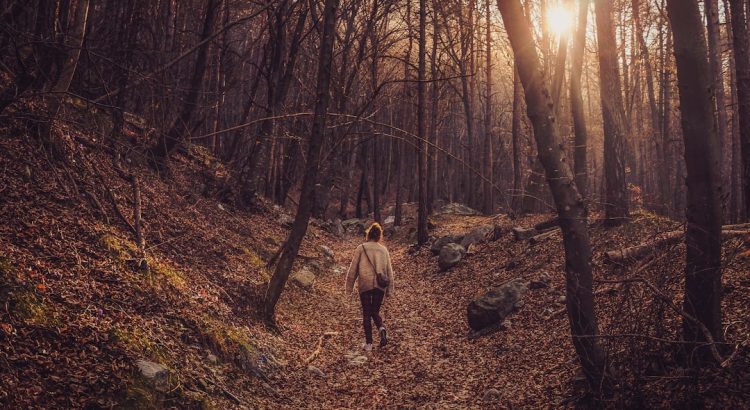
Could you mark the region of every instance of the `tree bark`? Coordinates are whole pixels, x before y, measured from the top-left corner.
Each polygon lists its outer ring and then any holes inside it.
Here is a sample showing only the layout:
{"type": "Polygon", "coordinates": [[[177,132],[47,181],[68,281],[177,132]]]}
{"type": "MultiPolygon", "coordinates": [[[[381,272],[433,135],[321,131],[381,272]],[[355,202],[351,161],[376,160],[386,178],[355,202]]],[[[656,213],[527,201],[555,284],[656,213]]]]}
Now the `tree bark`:
{"type": "Polygon", "coordinates": [[[320,54],[317,79],[315,108],[305,167],[305,173],[302,184],[302,191],[299,204],[292,229],[282,249],[280,257],[266,293],[264,317],[268,323],[274,323],[275,308],[292,269],[293,264],[307,230],[315,198],[315,186],[321,153],[325,137],[327,113],[330,98],[329,91],[330,87],[332,59],[336,25],[336,14],[338,7],[339,0],[326,0],[324,10],[323,30],[320,45],[320,54]]]}
{"type": "Polygon", "coordinates": [[[613,0],[598,0],[595,8],[598,45],[598,55],[600,71],[600,90],[604,131],[604,164],[606,188],[604,209],[605,213],[605,223],[609,226],[614,226],[627,221],[628,217],[628,203],[624,157],[625,131],[623,103],[618,64],[617,47],[612,16],[612,6],[613,0]]]}
{"type": "Polygon", "coordinates": [[[492,105],[492,48],[490,0],[486,0],[486,27],[485,38],[486,46],[485,79],[485,107],[484,124],[485,140],[483,150],[484,158],[483,158],[485,179],[483,184],[484,188],[484,213],[488,215],[494,213],[494,178],[493,155],[492,123],[491,119],[493,114],[492,105]]]}
{"type": "Polygon", "coordinates": [[[419,194],[418,205],[418,223],[417,242],[420,246],[428,242],[427,213],[427,174],[426,166],[427,144],[425,110],[426,106],[425,91],[426,51],[426,0],[419,0],[419,42],[418,83],[418,103],[417,105],[418,139],[417,143],[419,147],[418,154],[418,190],[419,194]]]}
{"type": "Polygon", "coordinates": [[[742,196],[742,214],[740,218],[750,218],[750,46],[748,38],[747,16],[744,5],[744,0],[730,0],[731,22],[735,60],[737,100],[738,104],[736,111],[739,117],[739,136],[742,161],[741,176],[742,196]]]}
{"type": "MultiPolygon", "coordinates": [[[[687,168],[687,221],[686,244],[687,250],[684,310],[704,324],[709,330],[715,341],[723,340],[721,320],[721,226],[719,144],[713,123],[712,82],[704,32],[697,0],[667,0],[668,14],[672,26],[680,102],[681,118],[687,168]]],[[[683,320],[683,339],[693,344],[701,359],[710,359],[711,355],[703,344],[708,341],[695,323],[683,320]]]]}
{"type": "Polygon", "coordinates": [[[586,39],[587,20],[589,5],[589,0],[580,0],[578,18],[578,26],[576,31],[571,55],[572,61],[570,84],[570,91],[571,109],[575,136],[574,159],[574,171],[576,183],[580,193],[585,198],[587,193],[588,185],[587,153],[588,137],[581,88],[581,80],[586,39]]]}
{"type": "Polygon", "coordinates": [[[706,17],[707,21],[708,45],[713,88],[714,92],[715,121],[721,152],[721,181],[722,193],[721,197],[725,214],[728,214],[729,191],[731,187],[732,142],[728,130],[728,119],[726,109],[726,105],[722,59],[721,31],[718,10],[718,0],[705,0],[706,17]]]}
{"type": "Polygon", "coordinates": [[[609,390],[610,384],[604,355],[596,339],[598,332],[592,289],[591,249],[587,227],[587,211],[575,184],[573,174],[567,161],[561,139],[556,129],[551,97],[544,80],[538,55],[535,46],[530,22],[524,15],[519,0],[498,0],[498,4],[518,66],[518,70],[525,93],[528,115],[533,125],[540,161],[544,167],[557,209],[562,232],[566,259],[566,274],[567,306],[573,342],[589,384],[593,390],[609,390]]]}
{"type": "Polygon", "coordinates": [[[524,200],[521,163],[522,165],[522,156],[521,139],[523,100],[523,91],[517,67],[517,62],[514,62],[513,98],[512,113],[512,132],[513,168],[513,189],[512,204],[513,212],[518,212],[524,200]]]}
{"type": "MultiPolygon", "coordinates": [[[[203,80],[207,66],[207,59],[210,42],[206,42],[199,48],[193,73],[190,81],[188,94],[181,108],[178,116],[173,122],[168,131],[162,136],[157,144],[153,147],[151,151],[154,157],[157,162],[162,162],[167,159],[172,151],[181,143],[185,136],[190,133],[194,121],[192,117],[198,102],[201,92],[203,80]]],[[[209,0],[203,24],[201,39],[202,41],[212,36],[214,22],[221,0],[209,0]]]]}

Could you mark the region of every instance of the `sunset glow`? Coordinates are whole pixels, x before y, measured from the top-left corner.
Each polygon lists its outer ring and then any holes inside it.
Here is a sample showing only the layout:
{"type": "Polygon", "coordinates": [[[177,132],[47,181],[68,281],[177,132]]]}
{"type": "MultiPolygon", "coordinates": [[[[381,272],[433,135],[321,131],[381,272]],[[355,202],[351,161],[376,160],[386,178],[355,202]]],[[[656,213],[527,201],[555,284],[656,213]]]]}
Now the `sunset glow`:
{"type": "Polygon", "coordinates": [[[569,32],[573,25],[574,16],[571,10],[559,4],[558,4],[548,9],[545,17],[546,23],[550,32],[557,36],[560,36],[569,32]]]}

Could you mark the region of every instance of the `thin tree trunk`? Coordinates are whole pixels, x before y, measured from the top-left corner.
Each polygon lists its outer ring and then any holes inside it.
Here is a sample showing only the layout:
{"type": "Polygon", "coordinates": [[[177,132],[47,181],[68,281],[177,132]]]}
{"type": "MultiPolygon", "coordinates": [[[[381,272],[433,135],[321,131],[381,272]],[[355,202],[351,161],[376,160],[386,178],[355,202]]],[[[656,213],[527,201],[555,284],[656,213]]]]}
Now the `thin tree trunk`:
{"type": "Polygon", "coordinates": [[[517,68],[517,62],[514,62],[513,102],[512,111],[512,131],[513,169],[513,194],[512,207],[514,212],[518,212],[521,206],[524,201],[521,164],[522,164],[522,156],[521,139],[523,100],[523,90],[517,68]]]}
{"type": "Polygon", "coordinates": [[[329,91],[330,87],[333,46],[335,38],[336,20],[336,13],[339,0],[326,0],[324,10],[323,31],[320,46],[320,55],[318,69],[314,115],[307,155],[299,205],[292,229],[282,249],[276,269],[270,281],[265,300],[265,320],[270,323],[274,322],[275,307],[292,269],[293,264],[307,230],[315,200],[315,187],[321,153],[325,137],[327,111],[330,98],[329,91]]]}
{"type": "Polygon", "coordinates": [[[576,31],[571,55],[572,61],[570,84],[570,91],[571,109],[575,136],[574,159],[574,171],[576,183],[580,193],[585,198],[587,193],[588,183],[587,158],[587,149],[588,139],[581,88],[581,80],[586,39],[587,21],[589,0],[580,0],[578,18],[578,26],[576,31]]]}
{"type": "MultiPolygon", "coordinates": [[[[703,28],[697,0],[667,0],[668,12],[673,31],[683,135],[685,146],[685,158],[687,166],[687,220],[686,245],[687,250],[684,311],[696,318],[708,328],[715,341],[723,340],[721,316],[721,226],[719,146],[720,142],[714,129],[712,80],[703,28]]],[[[707,341],[700,328],[688,320],[683,320],[683,337],[696,349],[701,346],[699,357],[706,360],[712,356],[704,345],[707,341]]]]}
{"type": "Polygon", "coordinates": [[[739,118],[739,136],[742,161],[741,177],[742,195],[742,210],[741,218],[750,217],[750,48],[748,37],[747,16],[744,5],[744,0],[730,0],[732,34],[733,38],[733,47],[735,55],[736,85],[738,106],[735,108],[739,118]]]}
{"type": "Polygon", "coordinates": [[[484,123],[485,141],[483,149],[484,172],[485,176],[484,185],[484,214],[492,214],[494,211],[494,190],[493,186],[494,182],[493,159],[492,150],[493,150],[492,127],[492,123],[491,119],[493,114],[492,105],[492,48],[490,0],[486,0],[486,31],[485,36],[486,46],[485,79],[486,77],[485,92],[485,114],[484,123]]]}
{"type": "MultiPolygon", "coordinates": [[[[152,149],[151,151],[157,162],[161,162],[167,159],[171,152],[180,144],[184,137],[190,133],[193,120],[193,114],[197,105],[201,92],[203,79],[207,66],[207,58],[210,41],[202,45],[198,51],[196,62],[189,85],[189,91],[181,108],[178,116],[173,122],[169,129],[152,149]]],[[[202,28],[201,41],[205,40],[212,36],[215,16],[216,16],[221,0],[209,0],[202,28]]]]}
{"type": "Polygon", "coordinates": [[[726,104],[722,63],[722,56],[721,33],[718,10],[718,0],[705,0],[708,35],[708,45],[714,94],[715,116],[716,125],[721,151],[721,173],[722,199],[723,207],[728,210],[731,185],[731,161],[732,155],[730,135],[728,131],[728,119],[726,109],[726,104]]]}
{"type": "Polygon", "coordinates": [[[534,128],[534,134],[537,141],[540,162],[543,164],[556,205],[563,237],[566,260],[566,272],[567,306],[573,342],[589,384],[593,390],[609,390],[605,358],[596,338],[598,331],[592,289],[591,247],[589,241],[586,209],[574,181],[574,176],[566,160],[563,144],[554,123],[553,105],[543,77],[541,67],[534,43],[530,21],[524,16],[519,0],[499,0],[498,4],[518,65],[518,69],[526,96],[527,112],[534,128]]]}
{"type": "Polygon", "coordinates": [[[417,242],[420,246],[426,243],[428,239],[427,218],[427,171],[426,167],[427,145],[425,110],[426,106],[425,89],[426,55],[426,0],[419,0],[419,49],[418,76],[417,91],[418,95],[417,114],[417,129],[418,141],[415,142],[419,145],[418,156],[418,211],[417,242]]]}

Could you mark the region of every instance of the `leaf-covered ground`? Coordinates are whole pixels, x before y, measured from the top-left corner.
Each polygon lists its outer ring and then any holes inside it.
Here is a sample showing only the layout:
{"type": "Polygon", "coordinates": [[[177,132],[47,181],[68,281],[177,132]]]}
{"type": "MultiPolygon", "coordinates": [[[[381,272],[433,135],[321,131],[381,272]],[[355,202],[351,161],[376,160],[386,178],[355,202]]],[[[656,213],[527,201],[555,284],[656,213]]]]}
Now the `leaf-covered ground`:
{"type": "MultiPolygon", "coordinates": [[[[278,308],[279,335],[259,322],[259,305],[269,273],[265,265],[289,231],[279,222],[285,210],[268,205],[251,214],[214,198],[226,175],[223,165],[194,147],[175,156],[169,175],[160,177],[137,161],[128,167],[143,181],[143,209],[150,274],[138,271],[132,262],[135,255],[134,237],[117,213],[132,222],[131,184],[112,170],[110,155],[86,130],[62,128],[58,131],[68,145],[65,165],[51,160],[22,123],[0,129],[0,275],[0,406],[6,408],[107,408],[111,407],[244,408],[526,408],[578,406],[591,403],[580,380],[563,305],[563,261],[559,233],[536,245],[514,241],[509,232],[496,241],[477,245],[457,267],[439,274],[436,259],[425,249],[410,254],[413,208],[407,207],[407,226],[385,241],[395,261],[397,293],[382,308],[391,339],[387,348],[374,350],[363,365],[349,364],[363,341],[358,299],[343,294],[344,274],[359,236],[333,237],[315,220],[305,241],[297,267],[319,263],[317,279],[311,291],[289,283],[278,308]],[[544,271],[553,279],[549,288],[527,291],[523,307],[510,316],[510,327],[473,341],[467,337],[466,306],[473,298],[492,287],[518,277],[533,280],[544,271]],[[153,360],[170,368],[169,389],[157,391],[140,378],[134,365],[137,359],[153,360]],[[321,245],[329,246],[336,254],[333,263],[326,261],[321,245]],[[330,332],[316,357],[307,362],[322,336],[330,332]]],[[[690,372],[680,367],[679,318],[639,284],[596,283],[595,290],[602,342],[621,381],[609,407],[743,407],[750,399],[750,350],[743,346],[729,368],[690,372]]],[[[679,304],[685,246],[681,244],[661,252],[648,264],[615,269],[602,264],[602,251],[640,243],[681,225],[639,210],[629,224],[616,229],[591,228],[596,278],[609,280],[631,276],[636,269],[679,304]]],[[[725,242],[724,321],[729,348],[748,339],[750,296],[749,261],[738,257],[743,242],[738,239],[725,242]]],[[[542,215],[520,218],[435,215],[433,235],[463,233],[483,223],[530,226],[551,216],[542,215]]]]}

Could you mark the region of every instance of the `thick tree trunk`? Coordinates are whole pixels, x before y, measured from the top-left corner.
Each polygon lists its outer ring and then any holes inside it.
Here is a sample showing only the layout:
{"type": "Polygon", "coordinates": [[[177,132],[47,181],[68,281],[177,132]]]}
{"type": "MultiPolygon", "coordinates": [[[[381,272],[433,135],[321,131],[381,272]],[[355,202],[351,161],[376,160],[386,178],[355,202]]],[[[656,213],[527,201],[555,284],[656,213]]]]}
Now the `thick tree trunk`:
{"type": "MultiPolygon", "coordinates": [[[[668,14],[672,25],[680,102],[681,118],[687,168],[687,221],[686,244],[687,250],[684,310],[702,322],[709,330],[715,341],[723,340],[721,320],[721,227],[719,142],[714,128],[711,73],[707,55],[706,42],[697,0],[667,0],[668,14]]],[[[701,358],[706,359],[712,357],[705,346],[698,348],[707,341],[701,330],[692,322],[683,320],[683,338],[699,350],[701,358]]]]}
{"type": "Polygon", "coordinates": [[[544,167],[557,209],[562,232],[566,259],[566,274],[567,306],[574,346],[577,352],[588,381],[593,390],[609,390],[609,379],[607,375],[605,357],[596,339],[598,332],[592,289],[591,249],[587,227],[587,211],[575,184],[571,169],[566,159],[562,140],[557,133],[550,95],[542,75],[541,65],[536,51],[530,21],[524,16],[519,0],[499,0],[498,4],[514,53],[526,98],[527,112],[533,126],[541,163],[544,167]]]}
{"type": "Polygon", "coordinates": [[[743,205],[741,218],[750,218],[750,46],[748,37],[747,16],[745,11],[744,0],[730,0],[731,22],[735,60],[737,100],[738,104],[736,111],[739,116],[739,137],[742,160],[741,181],[743,196],[743,205]]]}
{"type": "Polygon", "coordinates": [[[580,0],[578,18],[578,26],[575,34],[572,51],[572,63],[570,83],[570,91],[571,109],[575,136],[574,159],[574,171],[576,183],[580,193],[585,198],[587,193],[588,185],[587,153],[588,137],[583,105],[581,80],[586,39],[587,21],[589,0],[580,0]]]}
{"type": "Polygon", "coordinates": [[[618,64],[617,47],[612,16],[612,6],[613,0],[598,0],[595,8],[598,45],[598,55],[600,71],[600,89],[603,121],[604,125],[604,164],[606,188],[604,208],[606,224],[611,226],[620,224],[628,220],[628,201],[625,174],[625,129],[623,103],[618,64]]]}
{"type": "Polygon", "coordinates": [[[315,108],[305,167],[305,174],[303,180],[300,201],[292,229],[283,247],[274,273],[270,281],[265,300],[265,320],[270,323],[274,322],[275,307],[292,269],[293,264],[307,230],[310,217],[315,200],[315,187],[321,153],[326,131],[326,118],[330,97],[329,93],[331,74],[332,59],[336,25],[336,13],[339,0],[326,0],[324,8],[324,15],[317,80],[315,108]]]}

